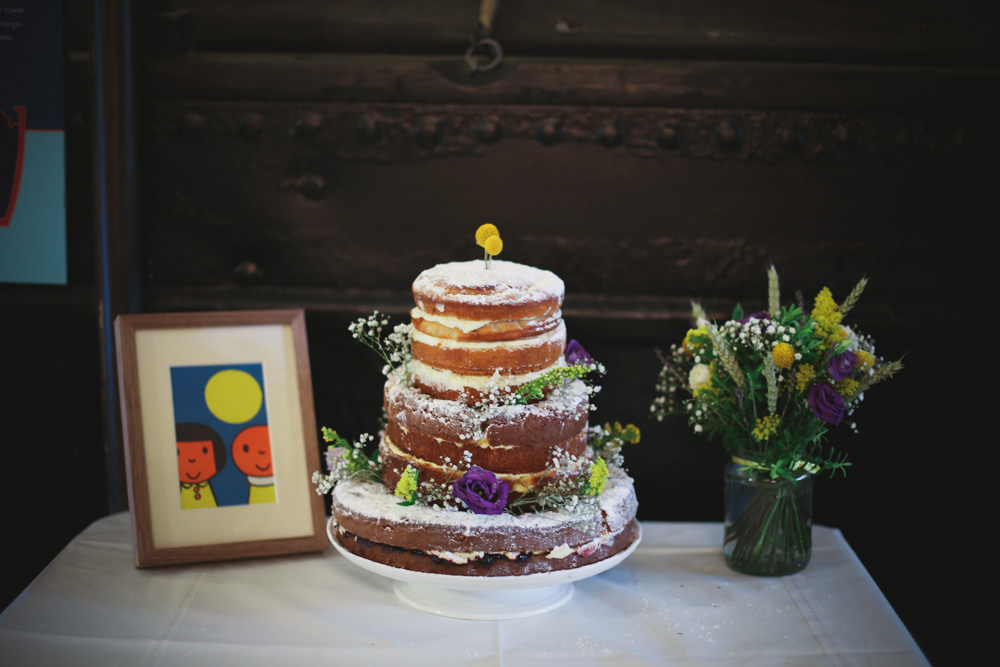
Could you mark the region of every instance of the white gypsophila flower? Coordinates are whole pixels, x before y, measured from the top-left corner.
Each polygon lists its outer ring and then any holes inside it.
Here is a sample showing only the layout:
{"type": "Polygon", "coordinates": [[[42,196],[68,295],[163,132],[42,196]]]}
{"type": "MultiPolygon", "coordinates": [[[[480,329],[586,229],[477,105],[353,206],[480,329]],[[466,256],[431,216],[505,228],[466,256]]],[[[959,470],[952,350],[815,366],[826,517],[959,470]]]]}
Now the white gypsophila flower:
{"type": "Polygon", "coordinates": [[[689,374],[688,380],[691,391],[693,391],[708,383],[711,378],[710,370],[708,365],[699,363],[693,366],[689,374]]]}
{"type": "Polygon", "coordinates": [[[843,330],[847,333],[847,336],[850,341],[848,349],[851,351],[856,351],[859,347],[859,340],[858,336],[850,327],[845,325],[841,325],[843,330]]]}

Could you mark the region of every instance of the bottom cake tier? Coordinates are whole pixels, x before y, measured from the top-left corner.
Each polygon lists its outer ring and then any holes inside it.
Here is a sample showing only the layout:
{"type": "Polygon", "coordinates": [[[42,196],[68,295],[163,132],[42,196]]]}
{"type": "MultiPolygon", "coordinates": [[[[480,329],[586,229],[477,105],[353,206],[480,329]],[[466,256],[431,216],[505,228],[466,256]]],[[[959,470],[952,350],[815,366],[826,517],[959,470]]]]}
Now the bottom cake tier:
{"type": "Polygon", "coordinates": [[[599,510],[586,514],[550,511],[520,515],[479,515],[460,510],[419,505],[399,506],[399,499],[381,484],[351,480],[338,483],[332,493],[332,511],[336,538],[346,550],[358,556],[387,565],[415,571],[464,576],[514,576],[570,569],[601,561],[629,547],[640,534],[635,519],[637,503],[631,478],[619,471],[609,476],[599,500],[599,510]]]}

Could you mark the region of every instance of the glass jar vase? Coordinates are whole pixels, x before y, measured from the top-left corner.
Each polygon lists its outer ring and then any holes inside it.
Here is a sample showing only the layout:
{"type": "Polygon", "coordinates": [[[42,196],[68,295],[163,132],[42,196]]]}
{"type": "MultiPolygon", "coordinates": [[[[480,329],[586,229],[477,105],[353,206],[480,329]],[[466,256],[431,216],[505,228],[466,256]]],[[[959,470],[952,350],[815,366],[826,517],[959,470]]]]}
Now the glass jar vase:
{"type": "Polygon", "coordinates": [[[769,472],[757,470],[732,460],[725,466],[724,475],[725,507],[725,527],[723,551],[727,565],[734,570],[751,575],[777,576],[795,573],[805,568],[810,561],[812,540],[811,536],[813,485],[812,475],[804,474],[793,481],[781,478],[772,479],[769,472]]]}

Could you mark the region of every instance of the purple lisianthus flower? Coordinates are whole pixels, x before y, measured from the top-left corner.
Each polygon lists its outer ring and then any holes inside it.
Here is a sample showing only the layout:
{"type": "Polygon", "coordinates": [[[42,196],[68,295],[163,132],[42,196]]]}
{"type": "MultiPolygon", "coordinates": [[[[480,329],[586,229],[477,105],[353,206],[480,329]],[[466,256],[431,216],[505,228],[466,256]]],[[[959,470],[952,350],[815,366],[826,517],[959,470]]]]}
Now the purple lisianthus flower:
{"type": "Polygon", "coordinates": [[[346,448],[341,446],[339,447],[328,447],[324,453],[328,470],[332,472],[337,460],[342,458],[346,452],[346,448]]]}
{"type": "Polygon", "coordinates": [[[568,342],[565,354],[565,359],[568,365],[572,365],[581,364],[589,366],[595,364],[593,359],[579,342],[573,339],[568,342]]]}
{"type": "Polygon", "coordinates": [[[497,477],[493,472],[485,470],[477,466],[473,466],[459,479],[453,483],[453,496],[464,502],[466,506],[476,514],[483,514],[494,515],[502,513],[506,505],[509,489],[509,485],[497,477]]]}
{"type": "Polygon", "coordinates": [[[840,354],[836,354],[832,355],[827,364],[826,368],[831,377],[835,380],[842,380],[851,376],[856,365],[858,357],[853,351],[846,351],[840,354]]]}
{"type": "Polygon", "coordinates": [[[739,324],[746,324],[751,318],[755,318],[759,320],[768,320],[772,318],[769,313],[765,311],[758,311],[747,316],[739,320],[739,324]]]}
{"type": "Polygon", "coordinates": [[[809,391],[808,400],[811,410],[816,417],[834,425],[839,425],[845,413],[845,405],[842,397],[829,385],[823,382],[816,382],[809,391]]]}

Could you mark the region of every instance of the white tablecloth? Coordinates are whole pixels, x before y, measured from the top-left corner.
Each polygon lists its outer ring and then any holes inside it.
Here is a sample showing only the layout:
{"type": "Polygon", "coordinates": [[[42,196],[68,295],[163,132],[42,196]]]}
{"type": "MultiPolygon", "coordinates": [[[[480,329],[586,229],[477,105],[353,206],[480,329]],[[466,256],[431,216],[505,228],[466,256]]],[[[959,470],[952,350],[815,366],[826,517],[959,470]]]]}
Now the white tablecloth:
{"type": "Polygon", "coordinates": [[[344,665],[367,664],[411,667],[421,665],[660,665],[740,664],[745,665],[923,665],[927,661],[838,530],[815,526],[813,558],[806,570],[790,577],[758,578],[729,571],[721,556],[722,525],[699,523],[643,523],[643,543],[622,565],[576,584],[571,602],[544,615],[501,621],[460,620],[420,612],[398,602],[391,581],[358,568],[330,549],[321,554],[144,570],[134,570],[128,514],[118,514],[100,519],[80,534],[0,617],[0,661],[5,665],[344,665]]]}

